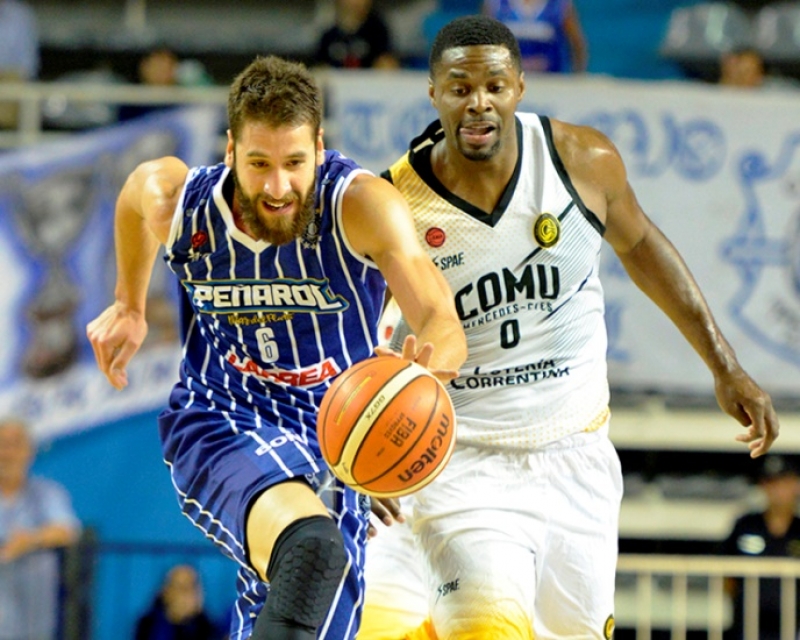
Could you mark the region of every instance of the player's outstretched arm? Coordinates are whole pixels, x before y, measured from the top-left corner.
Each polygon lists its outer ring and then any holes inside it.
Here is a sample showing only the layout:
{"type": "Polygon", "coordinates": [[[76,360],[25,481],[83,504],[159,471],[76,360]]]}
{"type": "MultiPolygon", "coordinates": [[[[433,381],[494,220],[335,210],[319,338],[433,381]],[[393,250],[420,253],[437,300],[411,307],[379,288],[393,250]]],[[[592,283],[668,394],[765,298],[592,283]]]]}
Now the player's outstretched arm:
{"type": "Polygon", "coordinates": [[[115,214],[115,242],[117,273],[114,302],[87,326],[87,335],[92,345],[98,366],[115,388],[122,389],[127,385],[127,364],[142,344],[147,332],[145,317],[145,303],[152,270],[159,247],[167,241],[173,216],[188,169],[178,158],[163,158],[139,165],[128,178],[117,199],[115,214]]]}
{"type": "Polygon", "coordinates": [[[343,216],[346,234],[354,249],[373,260],[381,271],[408,324],[417,338],[416,344],[420,347],[414,359],[424,358],[424,364],[441,378],[449,379],[455,376],[466,357],[466,340],[455,309],[452,293],[446,281],[419,243],[410,210],[404,198],[395,187],[383,179],[365,175],[356,178],[345,193],[343,216]]]}
{"type": "Polygon", "coordinates": [[[598,132],[584,127],[576,127],[563,136],[561,142],[565,148],[562,155],[582,194],[586,191],[589,207],[604,218],[607,238],[633,281],[668,316],[707,365],[714,377],[716,397],[721,408],[747,428],[736,439],[747,444],[753,458],[766,453],[778,435],[779,423],[769,395],[756,384],[740,365],[732,348],[721,332],[695,280],[684,261],[672,244],[642,210],[628,181],[625,167],[617,150],[607,138],[598,132]]]}

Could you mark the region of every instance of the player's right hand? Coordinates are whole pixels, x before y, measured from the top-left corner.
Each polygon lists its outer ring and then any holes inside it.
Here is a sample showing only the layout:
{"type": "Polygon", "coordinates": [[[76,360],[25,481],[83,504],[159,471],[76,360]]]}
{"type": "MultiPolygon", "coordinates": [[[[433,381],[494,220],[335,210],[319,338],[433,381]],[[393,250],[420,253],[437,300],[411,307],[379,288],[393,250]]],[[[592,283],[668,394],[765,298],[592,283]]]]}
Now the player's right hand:
{"type": "Polygon", "coordinates": [[[106,309],[96,318],[87,325],[87,336],[92,345],[99,369],[116,389],[120,390],[129,384],[126,369],[128,363],[144,341],[147,333],[147,325],[142,312],[130,309],[127,305],[117,301],[106,309]]]}
{"type": "Polygon", "coordinates": [[[417,340],[415,335],[411,334],[405,337],[403,345],[402,353],[398,353],[387,347],[377,347],[375,350],[376,355],[383,356],[390,356],[401,358],[412,361],[426,368],[444,384],[458,377],[458,371],[454,370],[434,369],[429,366],[434,350],[434,346],[430,343],[423,344],[421,348],[417,349],[417,340]]]}
{"type": "Polygon", "coordinates": [[[746,429],[745,433],[737,435],[734,439],[747,445],[752,459],[766,454],[779,434],[780,429],[779,421],[770,396],[739,366],[731,371],[715,376],[715,390],[718,403],[725,412],[732,416],[746,429]]]}

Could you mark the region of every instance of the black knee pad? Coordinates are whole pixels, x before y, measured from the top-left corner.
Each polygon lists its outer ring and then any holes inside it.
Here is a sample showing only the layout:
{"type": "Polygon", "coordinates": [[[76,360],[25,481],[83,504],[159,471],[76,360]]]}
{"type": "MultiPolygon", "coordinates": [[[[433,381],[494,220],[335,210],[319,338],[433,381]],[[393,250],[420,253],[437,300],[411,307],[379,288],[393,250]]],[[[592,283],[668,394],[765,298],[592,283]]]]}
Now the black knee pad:
{"type": "MultiPolygon", "coordinates": [[[[257,639],[261,630],[271,626],[272,632],[267,637],[285,637],[274,633],[280,628],[288,630],[294,628],[314,633],[324,620],[342,579],[347,562],[347,557],[341,533],[331,518],[324,516],[313,516],[295,521],[278,536],[266,571],[271,585],[264,609],[258,617],[252,638],[257,639]]],[[[303,637],[302,635],[290,634],[286,638],[303,637]]]]}

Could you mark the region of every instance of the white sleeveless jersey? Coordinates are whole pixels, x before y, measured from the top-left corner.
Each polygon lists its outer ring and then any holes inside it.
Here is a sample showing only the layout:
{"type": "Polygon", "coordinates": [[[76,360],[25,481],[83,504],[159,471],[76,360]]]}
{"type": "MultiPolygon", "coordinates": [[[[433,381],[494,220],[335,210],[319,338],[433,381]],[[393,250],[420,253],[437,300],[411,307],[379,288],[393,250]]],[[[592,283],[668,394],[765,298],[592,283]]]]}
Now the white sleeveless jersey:
{"type": "Polygon", "coordinates": [[[404,194],[414,214],[418,236],[451,286],[468,343],[468,357],[457,379],[448,386],[458,415],[458,441],[478,446],[532,449],[577,432],[594,430],[606,423],[609,414],[603,293],[599,279],[599,257],[604,226],[580,199],[554,147],[549,119],[532,114],[518,114],[517,131],[520,153],[515,172],[495,210],[489,215],[447,191],[430,170],[430,149],[444,135],[437,121],[411,144],[411,150],[384,174],[404,194]]]}

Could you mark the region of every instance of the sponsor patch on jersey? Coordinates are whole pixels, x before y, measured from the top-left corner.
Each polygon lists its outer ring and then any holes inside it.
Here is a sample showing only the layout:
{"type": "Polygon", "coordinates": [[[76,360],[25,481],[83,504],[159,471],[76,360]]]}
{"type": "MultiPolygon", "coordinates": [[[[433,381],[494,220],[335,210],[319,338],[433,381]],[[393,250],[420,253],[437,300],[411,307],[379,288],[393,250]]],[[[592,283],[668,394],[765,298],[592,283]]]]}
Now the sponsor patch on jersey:
{"type": "Polygon", "coordinates": [[[437,589],[437,600],[441,597],[446,596],[460,589],[459,578],[442,583],[437,589]]]}
{"type": "Polygon", "coordinates": [[[438,248],[444,245],[446,238],[445,232],[441,228],[433,227],[428,229],[425,235],[425,239],[428,245],[434,248],[438,248]]]}
{"type": "Polygon", "coordinates": [[[197,250],[199,249],[208,242],[208,234],[204,231],[198,231],[191,236],[191,245],[192,249],[197,250]]]}
{"type": "Polygon", "coordinates": [[[536,241],[542,248],[549,248],[556,244],[560,237],[560,224],[558,220],[554,215],[545,212],[540,215],[534,223],[533,234],[536,241]]]}
{"type": "Polygon", "coordinates": [[[336,313],[347,309],[349,304],[343,297],[332,292],[328,281],[307,278],[295,280],[287,279],[266,281],[254,280],[182,281],[196,310],[201,313],[221,314],[272,313],[284,314],[289,312],[324,313],[336,313]]]}
{"type": "Polygon", "coordinates": [[[436,266],[443,271],[455,267],[464,266],[465,260],[464,252],[462,251],[451,255],[437,256],[433,257],[433,261],[436,266]]]}
{"type": "Polygon", "coordinates": [[[615,619],[613,615],[609,615],[605,623],[603,633],[606,640],[611,640],[615,629],[615,619]]]}
{"type": "Polygon", "coordinates": [[[281,385],[306,388],[316,386],[337,375],[341,372],[334,359],[330,357],[323,361],[300,369],[290,370],[275,368],[268,368],[256,362],[248,356],[240,357],[232,348],[226,356],[226,361],[241,373],[251,375],[265,381],[281,385]]]}

